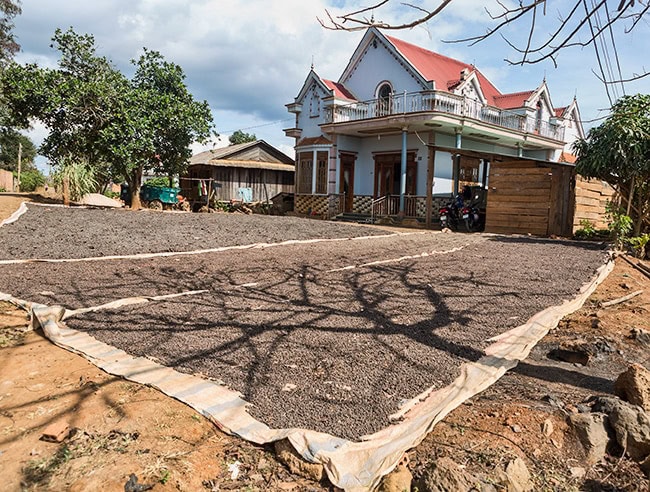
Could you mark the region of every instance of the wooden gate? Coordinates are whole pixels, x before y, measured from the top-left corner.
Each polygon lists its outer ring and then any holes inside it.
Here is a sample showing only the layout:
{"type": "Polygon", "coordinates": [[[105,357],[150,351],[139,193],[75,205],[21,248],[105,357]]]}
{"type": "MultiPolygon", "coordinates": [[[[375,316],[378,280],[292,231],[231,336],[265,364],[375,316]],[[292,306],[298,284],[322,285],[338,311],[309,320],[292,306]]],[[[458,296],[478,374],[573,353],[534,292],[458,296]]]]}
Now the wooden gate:
{"type": "Polygon", "coordinates": [[[486,213],[486,232],[510,234],[529,234],[543,236],[555,235],[562,236],[570,236],[572,232],[574,193],[574,168],[563,165],[523,160],[491,162],[488,185],[489,189],[486,213]]]}

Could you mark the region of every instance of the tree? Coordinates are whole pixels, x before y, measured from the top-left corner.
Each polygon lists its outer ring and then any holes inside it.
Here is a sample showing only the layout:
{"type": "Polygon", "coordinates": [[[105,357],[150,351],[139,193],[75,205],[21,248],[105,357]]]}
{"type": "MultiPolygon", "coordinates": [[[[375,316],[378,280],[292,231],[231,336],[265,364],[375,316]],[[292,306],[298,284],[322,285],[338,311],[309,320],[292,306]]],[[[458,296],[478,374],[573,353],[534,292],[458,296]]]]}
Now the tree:
{"type": "Polygon", "coordinates": [[[612,185],[624,202],[626,213],[633,218],[635,225],[635,235],[639,235],[643,228],[650,226],[650,95],[638,94],[634,96],[626,96],[618,100],[612,107],[612,113],[601,125],[590,130],[585,140],[579,140],[574,143],[574,150],[577,156],[576,171],[585,177],[602,179],[612,185]]]}
{"type": "Polygon", "coordinates": [[[20,49],[20,45],[18,44],[12,31],[14,26],[13,19],[21,13],[20,0],[0,0],[0,67],[5,66],[20,49]]]}
{"type": "Polygon", "coordinates": [[[236,130],[229,138],[230,145],[234,145],[257,141],[257,139],[255,134],[246,133],[241,130],[236,130]]]}
{"type": "Polygon", "coordinates": [[[26,136],[14,130],[8,129],[0,132],[0,167],[12,171],[17,170],[17,165],[19,149],[19,145],[22,145],[21,154],[21,166],[23,171],[35,170],[34,160],[37,154],[37,149],[31,140],[26,136]]]}
{"type": "Polygon", "coordinates": [[[37,66],[12,64],[5,71],[3,79],[3,89],[11,115],[9,123],[14,127],[27,128],[33,118],[40,120],[50,131],[39,150],[45,156],[56,166],[73,158],[93,166],[106,160],[106,149],[102,147],[99,137],[102,129],[110,120],[113,110],[127,82],[126,78],[105,58],[96,55],[93,35],[78,35],[71,29],[65,32],[57,29],[53,38],[53,45],[61,54],[58,69],[44,69],[37,66]]]}
{"type": "Polygon", "coordinates": [[[88,167],[97,183],[101,185],[115,175],[121,176],[130,186],[133,208],[139,208],[139,189],[144,170],[155,170],[170,175],[183,172],[191,155],[190,144],[194,141],[204,141],[209,135],[213,119],[207,102],[195,102],[184,83],[185,76],[180,66],[165,61],[161,54],[147,49],[135,64],[136,72],[132,80],[128,79],[112,65],[109,60],[96,54],[95,42],[92,35],[80,35],[70,29],[66,32],[56,30],[52,44],[61,54],[58,69],[43,69],[35,65],[10,65],[3,78],[3,90],[8,100],[12,124],[19,127],[27,127],[32,117],[41,120],[50,131],[40,150],[59,168],[77,164],[88,167]]]}
{"type": "Polygon", "coordinates": [[[144,170],[150,170],[170,176],[184,172],[191,156],[190,144],[195,141],[204,142],[209,137],[212,126],[212,116],[207,102],[196,102],[184,84],[185,76],[181,67],[166,61],[159,52],[146,50],[135,63],[136,71],[133,79],[124,93],[110,123],[102,132],[103,138],[110,150],[112,163],[115,169],[119,170],[129,185],[132,208],[140,208],[139,191],[144,170]]]}
{"type": "MultiPolygon", "coordinates": [[[[650,10],[650,2],[646,0],[593,0],[590,4],[585,0],[560,1],[546,0],[523,0],[512,3],[496,0],[499,9],[496,13],[485,8],[486,14],[493,23],[487,32],[465,38],[448,41],[477,43],[499,33],[506,43],[518,53],[518,58],[507,62],[520,65],[537,63],[549,59],[555,64],[558,55],[563,49],[573,46],[594,46],[599,64],[601,80],[605,85],[647,77],[650,72],[635,74],[625,80],[619,70],[618,77],[606,76],[598,45],[613,37],[612,27],[625,23],[624,32],[628,34],[645,21],[650,10]],[[508,26],[523,24],[527,35],[522,43],[511,40],[505,31],[508,26]],[[556,19],[550,31],[540,25],[540,19],[546,16],[552,3],[555,8],[551,11],[556,19]],[[540,30],[542,38],[535,39],[540,30]]],[[[392,0],[382,0],[362,9],[336,16],[326,10],[326,18],[318,19],[322,26],[329,29],[350,31],[361,30],[372,26],[390,30],[409,29],[428,22],[448,9],[454,0],[430,1],[431,7],[402,3],[413,10],[414,16],[405,22],[395,22],[376,20],[375,15],[379,15],[396,2],[392,0]]],[[[615,43],[612,44],[616,55],[615,43]]]]}

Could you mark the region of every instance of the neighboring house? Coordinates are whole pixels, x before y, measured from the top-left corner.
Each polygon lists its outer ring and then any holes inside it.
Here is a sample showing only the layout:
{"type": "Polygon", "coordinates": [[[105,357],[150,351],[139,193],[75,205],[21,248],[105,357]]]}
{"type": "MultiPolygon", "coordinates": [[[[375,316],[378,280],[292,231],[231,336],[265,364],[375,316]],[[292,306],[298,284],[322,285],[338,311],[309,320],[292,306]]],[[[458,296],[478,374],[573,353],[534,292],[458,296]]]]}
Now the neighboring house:
{"type": "Polygon", "coordinates": [[[192,157],[186,175],[179,180],[183,195],[194,201],[213,193],[216,200],[268,201],[278,193],[287,192],[292,193],[294,189],[294,161],[284,153],[262,140],[205,151],[192,157]]]}
{"type": "Polygon", "coordinates": [[[546,176],[552,176],[551,168],[559,170],[570,187],[570,174],[561,170],[571,165],[561,156],[570,154],[570,145],[578,137],[585,137],[576,100],[562,108],[554,108],[546,80],[533,90],[503,94],[475,67],[386,35],[375,28],[369,28],[337,81],[321,78],[312,68],[294,102],[287,105],[288,111],[295,114],[295,126],[284,130],[286,135],[295,138],[296,164],[296,212],[318,212],[329,217],[341,212],[370,213],[371,209],[386,214],[430,219],[433,210],[465,184],[479,185],[489,180],[490,163],[497,161],[522,162],[522,166],[546,167],[546,176]]]}

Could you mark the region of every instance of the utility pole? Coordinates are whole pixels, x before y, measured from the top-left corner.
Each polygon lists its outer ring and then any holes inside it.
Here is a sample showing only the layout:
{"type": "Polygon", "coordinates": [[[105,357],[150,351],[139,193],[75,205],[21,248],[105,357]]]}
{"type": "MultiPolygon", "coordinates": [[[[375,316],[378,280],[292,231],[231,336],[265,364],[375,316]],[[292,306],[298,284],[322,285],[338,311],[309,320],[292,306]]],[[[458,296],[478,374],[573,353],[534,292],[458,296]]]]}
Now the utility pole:
{"type": "Polygon", "coordinates": [[[22,151],[22,144],[20,141],[19,143],[17,161],[17,191],[20,192],[21,167],[22,151]]]}

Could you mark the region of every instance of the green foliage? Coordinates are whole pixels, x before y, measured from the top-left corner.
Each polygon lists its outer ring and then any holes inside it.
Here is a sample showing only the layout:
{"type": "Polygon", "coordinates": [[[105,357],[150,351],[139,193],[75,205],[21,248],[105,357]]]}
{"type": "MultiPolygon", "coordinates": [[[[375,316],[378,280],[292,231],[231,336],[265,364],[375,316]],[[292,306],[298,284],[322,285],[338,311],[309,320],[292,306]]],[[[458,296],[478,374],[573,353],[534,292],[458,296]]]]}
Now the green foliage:
{"type": "Polygon", "coordinates": [[[647,233],[642,235],[629,238],[627,242],[633,249],[636,257],[643,259],[646,257],[647,252],[647,246],[650,241],[650,234],[647,233]]]}
{"type": "Polygon", "coordinates": [[[229,138],[230,145],[234,145],[256,141],[257,139],[255,134],[251,134],[244,132],[241,130],[236,130],[229,138]]]}
{"type": "Polygon", "coordinates": [[[608,202],[606,212],[609,224],[607,225],[617,249],[621,249],[625,243],[627,238],[631,232],[633,224],[631,218],[627,215],[618,207],[610,202],[608,202]]]}
{"type": "Polygon", "coordinates": [[[6,129],[0,132],[0,167],[12,171],[16,171],[17,167],[19,148],[19,144],[22,145],[21,158],[21,170],[31,170],[35,169],[34,160],[37,153],[36,148],[30,139],[26,136],[14,130],[6,129]]]}
{"type": "Polygon", "coordinates": [[[587,219],[583,219],[579,221],[581,228],[575,231],[574,237],[577,239],[592,239],[596,232],[596,230],[593,223],[587,219]]]}
{"type": "Polygon", "coordinates": [[[160,471],[160,475],[159,482],[164,485],[168,482],[171,477],[171,472],[167,469],[163,469],[160,471]]]}
{"type": "Polygon", "coordinates": [[[14,26],[13,19],[21,13],[20,0],[0,0],[0,66],[4,66],[20,49],[20,45],[18,44],[12,31],[14,26]]]}
{"type": "Polygon", "coordinates": [[[63,184],[64,179],[68,178],[70,199],[74,201],[79,201],[87,194],[95,191],[97,187],[97,183],[94,171],[88,162],[67,159],[59,168],[53,177],[54,183],[60,188],[63,184]]]}
{"type": "Polygon", "coordinates": [[[159,187],[164,187],[162,188],[170,187],[170,182],[168,177],[162,176],[157,176],[155,177],[147,180],[146,183],[148,186],[159,187]]]}
{"type": "MultiPolygon", "coordinates": [[[[44,175],[37,169],[33,169],[21,172],[20,181],[20,192],[31,192],[35,191],[38,187],[42,186],[46,183],[46,179],[44,175]]],[[[14,176],[17,177],[17,172],[14,172],[14,176]]]]}
{"type": "Polygon", "coordinates": [[[587,178],[598,178],[606,181],[618,191],[624,201],[631,195],[635,198],[629,205],[638,231],[644,223],[649,224],[650,214],[650,152],[650,95],[638,94],[634,96],[625,96],[618,100],[612,108],[612,114],[599,126],[591,129],[586,140],[575,141],[574,150],[578,158],[576,165],[577,172],[587,178]]]}
{"type": "Polygon", "coordinates": [[[130,80],[117,70],[108,59],[97,55],[93,36],[76,34],[71,28],[66,32],[56,30],[52,46],[60,52],[58,69],[42,69],[35,65],[11,65],[3,76],[3,92],[7,95],[12,125],[25,128],[33,117],[42,121],[50,131],[41,148],[41,153],[49,158],[58,168],[71,156],[84,161],[92,169],[97,180],[106,184],[110,179],[128,182],[136,204],[142,175],[145,169],[169,175],[184,173],[191,154],[190,146],[194,141],[203,142],[209,137],[212,124],[212,116],[207,102],[196,102],[185,85],[182,67],[166,61],[160,53],[145,49],[143,55],[132,63],[136,66],[135,76],[130,80]]]}

